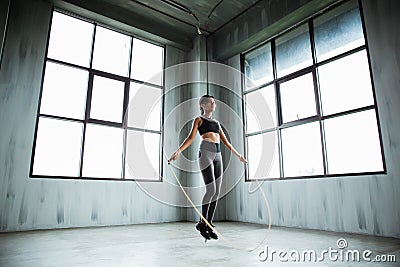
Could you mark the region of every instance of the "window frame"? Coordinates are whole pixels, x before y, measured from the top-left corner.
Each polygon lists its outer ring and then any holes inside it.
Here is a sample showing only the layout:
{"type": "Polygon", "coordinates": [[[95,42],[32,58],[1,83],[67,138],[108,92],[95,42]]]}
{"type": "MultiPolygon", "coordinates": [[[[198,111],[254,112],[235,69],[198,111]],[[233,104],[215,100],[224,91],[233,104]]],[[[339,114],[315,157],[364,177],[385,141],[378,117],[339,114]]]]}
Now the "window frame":
{"type": "Polygon", "coordinates": [[[29,178],[73,179],[78,180],[95,180],[122,181],[159,182],[163,182],[163,170],[162,149],[164,141],[164,135],[162,129],[164,121],[165,87],[165,67],[166,49],[165,45],[154,42],[132,34],[86,18],[53,6],[50,17],[48,30],[45,56],[43,61],[43,65],[36,119],[30,165],[29,178]],[[83,123],[82,142],[81,144],[79,176],[45,175],[33,174],[33,170],[39,121],[40,117],[77,122],[83,123]],[[84,119],[71,118],[40,113],[44,81],[47,62],[49,62],[88,71],[88,82],[84,119]],[[122,167],[121,165],[122,178],[108,177],[88,177],[82,176],[86,133],[86,128],[88,123],[110,127],[116,127],[123,130],[122,167]],[[53,19],[53,14],[56,12],[94,25],[90,55],[90,62],[88,67],[82,66],[48,57],[48,52],[50,40],[51,27],[53,19]],[[143,178],[133,179],[125,179],[126,152],[127,134],[128,130],[138,131],[159,134],[160,136],[159,151],[158,155],[159,159],[158,179],[147,179],[143,178]],[[129,69],[126,77],[92,68],[93,60],[96,31],[97,27],[101,27],[129,36],[130,42],[129,55],[127,59],[129,64],[129,69]],[[129,94],[131,82],[148,86],[161,90],[161,103],[160,126],[159,131],[147,129],[131,127],[128,126],[128,121],[124,116],[129,104],[129,94]],[[124,93],[122,118],[121,123],[95,119],[90,118],[90,114],[93,86],[93,76],[98,76],[124,82],[124,93]],[[161,85],[154,84],[131,78],[132,56],[132,46],[134,38],[158,46],[162,48],[162,70],[163,72],[161,85]]]}
{"type": "Polygon", "coordinates": [[[280,177],[255,179],[249,179],[249,171],[245,167],[245,182],[260,181],[270,181],[281,180],[302,179],[357,176],[387,174],[387,170],[378,108],[371,62],[362,4],[362,0],[355,0],[358,6],[365,43],[362,45],[319,62],[316,59],[316,52],[314,36],[314,29],[313,20],[318,17],[323,15],[330,11],[351,0],[346,0],[333,4],[287,29],[269,38],[244,52],[240,54],[240,61],[242,76],[241,87],[242,85],[242,96],[243,135],[244,153],[248,158],[248,148],[247,137],[268,132],[272,132],[276,131],[278,143],[278,148],[280,177]],[[324,129],[323,124],[325,120],[346,115],[374,109],[376,116],[383,171],[328,174],[328,168],[327,153],[324,129]],[[318,67],[364,50],[366,51],[373,98],[374,104],[336,113],[327,115],[322,115],[321,95],[317,72],[318,67]],[[313,122],[318,122],[320,126],[321,141],[324,175],[297,176],[284,176],[283,164],[282,141],[281,129],[307,124],[313,122]],[[300,27],[306,23],[309,31],[311,45],[312,65],[281,77],[277,77],[276,52],[275,40],[291,30],[300,27]],[[315,99],[316,103],[317,111],[316,115],[298,120],[282,123],[282,105],[280,95],[280,84],[309,73],[312,73],[313,78],[315,99]],[[246,133],[247,118],[245,100],[245,95],[269,86],[274,85],[276,105],[277,126],[252,133],[246,133]],[[245,61],[245,55],[254,51],[269,42],[271,43],[271,47],[273,74],[273,80],[250,89],[246,90],[245,61]]]}

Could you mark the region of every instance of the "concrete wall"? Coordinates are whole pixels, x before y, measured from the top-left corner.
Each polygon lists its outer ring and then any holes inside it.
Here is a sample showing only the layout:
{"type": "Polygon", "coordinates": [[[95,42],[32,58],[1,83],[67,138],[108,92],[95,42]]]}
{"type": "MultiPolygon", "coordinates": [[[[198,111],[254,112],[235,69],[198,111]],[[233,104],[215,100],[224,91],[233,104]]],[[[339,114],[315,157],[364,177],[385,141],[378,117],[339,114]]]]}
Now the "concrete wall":
{"type": "MultiPolygon", "coordinates": [[[[398,14],[400,7],[400,2],[395,0],[376,1],[372,0],[363,0],[362,4],[364,12],[373,75],[377,98],[388,175],[369,175],[354,177],[345,177],[318,179],[308,179],[264,182],[262,187],[270,203],[272,221],[273,225],[369,234],[383,236],[400,237],[400,210],[398,204],[400,200],[400,167],[398,163],[400,156],[399,144],[400,128],[400,122],[397,114],[400,114],[400,81],[398,77],[400,70],[400,57],[399,50],[400,36],[397,28],[400,22],[398,14]]],[[[226,197],[226,219],[231,220],[267,224],[269,220],[267,210],[260,192],[249,194],[249,183],[242,182],[226,197]]],[[[259,19],[250,13],[227,25],[225,30],[217,33],[211,37],[209,44],[214,58],[230,54],[231,45],[242,44],[243,50],[249,49],[251,44],[248,40],[252,37],[240,30],[247,24],[257,25],[254,21],[259,19]],[[232,39],[232,32],[237,32],[236,36],[232,39]],[[230,51],[225,53],[217,51],[230,51]]],[[[240,64],[237,54],[224,62],[238,69],[240,64]]],[[[255,36],[259,32],[268,32],[268,27],[262,27],[262,23],[258,23],[259,27],[250,29],[255,36]]],[[[241,125],[231,125],[229,129],[233,130],[241,125]]],[[[276,12],[283,14],[281,10],[276,12]]],[[[235,88],[237,92],[241,88],[235,88]]]]}
{"type": "MultiPolygon", "coordinates": [[[[240,72],[235,70],[240,70],[240,56],[238,55],[222,63],[227,66],[223,71],[217,72],[210,71],[209,76],[209,81],[222,80],[215,76],[223,76],[225,86],[220,86],[213,84],[209,85],[210,94],[215,96],[221,103],[217,107],[216,114],[223,128],[225,134],[228,140],[235,149],[244,156],[244,138],[242,128],[242,108],[241,85],[241,77],[240,72]]],[[[216,210],[217,218],[231,219],[227,216],[231,205],[230,200],[229,193],[236,184],[244,180],[244,166],[235,155],[228,150],[221,142],[221,151],[224,169],[222,187],[222,194],[226,194],[220,200],[216,210]]]]}
{"type": "MultiPolygon", "coordinates": [[[[192,99],[196,99],[191,106],[189,113],[181,117],[185,117],[185,122],[190,119],[190,122],[183,127],[181,143],[183,142],[186,137],[190,132],[194,118],[200,115],[200,111],[198,101],[201,96],[207,94],[207,87],[206,80],[207,82],[206,70],[201,62],[206,60],[206,37],[199,35],[193,41],[193,49],[187,53],[187,60],[192,66],[193,64],[192,77],[193,83],[187,85],[188,91],[183,91],[185,100],[192,99]],[[204,81],[202,82],[195,82],[197,81],[204,81]]],[[[189,173],[182,171],[181,174],[185,179],[187,189],[189,196],[196,205],[199,211],[201,212],[201,205],[203,196],[205,191],[202,187],[204,185],[202,176],[200,172],[193,172],[189,173]]],[[[187,150],[183,152],[182,156],[184,156],[191,160],[197,161],[199,148],[201,140],[201,136],[197,133],[194,141],[191,146],[187,148],[187,150]]],[[[186,219],[189,221],[199,221],[200,217],[193,208],[189,207],[190,203],[188,202],[188,207],[186,215],[186,219]]]]}
{"type": "MultiPolygon", "coordinates": [[[[47,36],[51,12],[51,4],[40,0],[12,0],[11,11],[0,76],[0,227],[0,231],[14,231],[36,229],[128,224],[137,223],[149,223],[186,220],[186,210],[159,202],[143,192],[135,182],[46,179],[32,179],[28,177],[40,88],[47,36]]],[[[166,66],[174,65],[184,60],[185,55],[180,50],[167,46],[166,66]]],[[[166,110],[174,106],[178,100],[172,95],[166,97],[166,110]]],[[[166,183],[151,183],[156,190],[162,192],[167,191],[166,183]]],[[[165,179],[173,181],[173,177],[164,164],[165,179]]],[[[168,131],[175,131],[179,124],[178,120],[175,125],[170,125],[168,131]]],[[[166,148],[174,145],[166,140],[166,148]]],[[[175,77],[165,77],[167,83],[175,77]]],[[[175,198],[182,198],[177,193],[175,198]]]]}

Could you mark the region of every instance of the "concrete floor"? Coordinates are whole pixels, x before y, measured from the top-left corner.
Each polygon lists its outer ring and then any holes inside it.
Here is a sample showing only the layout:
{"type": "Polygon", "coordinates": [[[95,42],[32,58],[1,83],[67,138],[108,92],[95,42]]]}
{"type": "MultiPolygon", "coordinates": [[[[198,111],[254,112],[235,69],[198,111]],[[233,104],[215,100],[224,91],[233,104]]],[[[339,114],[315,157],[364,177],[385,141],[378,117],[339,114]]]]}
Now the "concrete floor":
{"type": "Polygon", "coordinates": [[[195,224],[187,222],[84,228],[30,231],[0,234],[0,267],[19,266],[148,266],[279,266],[285,265],[308,266],[364,266],[367,262],[362,259],[358,262],[354,256],[346,261],[347,252],[357,250],[360,254],[360,259],[365,250],[371,250],[373,254],[367,255],[371,260],[377,255],[394,255],[397,262],[371,262],[366,266],[400,266],[400,243],[399,239],[301,229],[281,227],[272,227],[264,243],[258,248],[251,252],[231,247],[232,245],[248,248],[253,248],[263,240],[267,232],[267,227],[263,225],[233,222],[217,222],[217,229],[232,243],[228,243],[222,240],[211,240],[206,243],[194,228],[195,224]],[[305,250],[314,250],[319,259],[323,250],[331,250],[331,259],[328,251],[325,255],[324,260],[316,263],[309,261],[295,262],[296,255],[303,255],[305,250]],[[344,238],[347,242],[347,247],[340,250],[337,245],[338,238],[344,238]],[[277,256],[282,250],[281,261],[277,256]],[[342,251],[343,253],[336,252],[332,250],[342,251]]]}

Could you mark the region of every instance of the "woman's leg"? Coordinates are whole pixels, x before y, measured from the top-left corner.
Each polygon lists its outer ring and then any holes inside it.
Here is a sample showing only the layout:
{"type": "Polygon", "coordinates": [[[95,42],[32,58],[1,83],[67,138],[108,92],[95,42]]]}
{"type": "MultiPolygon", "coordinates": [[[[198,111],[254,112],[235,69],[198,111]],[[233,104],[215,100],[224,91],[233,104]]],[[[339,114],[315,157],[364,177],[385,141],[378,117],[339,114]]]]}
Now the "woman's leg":
{"type": "Polygon", "coordinates": [[[202,173],[206,189],[206,191],[203,197],[202,204],[202,216],[208,220],[208,212],[209,212],[212,199],[216,192],[216,185],[214,181],[213,166],[212,164],[206,168],[202,170],[202,173]]]}
{"type": "Polygon", "coordinates": [[[213,220],[214,215],[218,200],[220,192],[222,180],[222,175],[223,165],[222,160],[221,153],[217,153],[215,158],[213,162],[214,172],[214,180],[213,184],[215,184],[215,190],[213,196],[212,196],[207,215],[207,220],[211,223],[213,220]]]}
{"type": "Polygon", "coordinates": [[[199,162],[206,190],[202,200],[202,216],[208,220],[208,214],[210,203],[212,199],[216,192],[216,187],[214,173],[214,169],[213,158],[215,157],[216,153],[205,150],[200,150],[199,153],[199,162]]]}
{"type": "MultiPolygon", "coordinates": [[[[222,160],[220,152],[214,152],[204,149],[205,150],[200,149],[199,154],[199,163],[206,189],[206,191],[202,201],[202,215],[210,224],[213,218],[217,202],[219,196],[222,178],[222,160]]],[[[214,239],[218,239],[218,236],[204,223],[200,222],[196,225],[196,229],[199,230],[203,237],[207,239],[213,238],[214,239]]]]}

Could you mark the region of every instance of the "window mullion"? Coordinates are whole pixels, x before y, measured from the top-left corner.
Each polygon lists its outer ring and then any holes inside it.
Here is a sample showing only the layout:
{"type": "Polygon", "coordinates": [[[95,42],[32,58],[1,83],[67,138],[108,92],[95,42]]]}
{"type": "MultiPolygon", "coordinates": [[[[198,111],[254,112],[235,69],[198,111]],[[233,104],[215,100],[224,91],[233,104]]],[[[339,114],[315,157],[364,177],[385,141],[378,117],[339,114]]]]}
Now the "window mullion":
{"type": "Polygon", "coordinates": [[[133,38],[131,35],[130,42],[130,46],[129,57],[129,61],[128,65],[129,63],[128,72],[128,76],[129,80],[131,77],[132,65],[132,61],[133,45],[133,38]]]}
{"type": "Polygon", "coordinates": [[[83,131],[82,140],[81,152],[80,165],[80,172],[79,177],[82,178],[84,153],[85,148],[86,134],[86,130],[87,124],[89,120],[90,114],[90,110],[92,93],[93,85],[93,73],[89,73],[88,85],[86,103],[85,114],[83,131]]]}
{"type": "MultiPolygon", "coordinates": [[[[127,142],[127,134],[128,122],[128,118],[129,110],[128,112],[129,102],[129,98],[130,82],[126,80],[124,91],[125,89],[124,96],[123,111],[123,115],[122,126],[124,131],[123,142],[123,158],[122,179],[125,179],[126,158],[127,142]]],[[[130,72],[130,67],[129,70],[130,72]]]]}
{"type": "Polygon", "coordinates": [[[279,128],[282,124],[282,114],[281,101],[280,96],[279,85],[277,81],[276,57],[276,49],[275,40],[274,38],[271,42],[272,65],[273,69],[274,88],[275,92],[275,96],[277,112],[276,116],[278,117],[276,118],[277,124],[277,132],[278,150],[279,164],[280,178],[284,177],[283,163],[282,142],[281,130],[279,128]]]}
{"type": "Polygon", "coordinates": [[[89,68],[92,69],[93,58],[94,52],[95,43],[96,35],[97,28],[97,24],[95,22],[94,27],[92,41],[91,52],[89,68]]]}
{"type": "Polygon", "coordinates": [[[322,119],[322,108],[321,97],[317,72],[318,74],[317,65],[316,54],[313,19],[310,19],[308,23],[310,36],[311,48],[313,64],[313,72],[312,70],[315,99],[316,106],[319,125],[320,131],[322,155],[322,160],[324,172],[324,176],[326,176],[328,172],[328,163],[327,158],[326,141],[325,136],[324,125],[322,119]]]}
{"type": "Polygon", "coordinates": [[[320,133],[322,145],[321,147],[322,147],[323,164],[324,170],[324,176],[326,176],[328,174],[329,170],[328,157],[327,153],[326,140],[325,134],[324,121],[322,120],[319,121],[320,129],[320,133]]]}
{"type": "MultiPolygon", "coordinates": [[[[240,53],[240,58],[241,78],[241,84],[242,88],[241,92],[242,106],[242,114],[243,122],[242,126],[243,138],[244,155],[248,160],[249,156],[248,158],[247,135],[246,129],[247,121],[247,114],[245,104],[245,80],[246,76],[245,74],[244,59],[244,55],[240,53]]],[[[245,168],[245,174],[244,172],[245,181],[249,181],[249,175],[248,168],[245,168]]]]}
{"type": "Polygon", "coordinates": [[[122,179],[124,180],[126,179],[126,175],[125,171],[126,167],[126,159],[127,143],[127,128],[124,128],[123,131],[124,131],[123,136],[123,147],[122,164],[122,179]]]}

